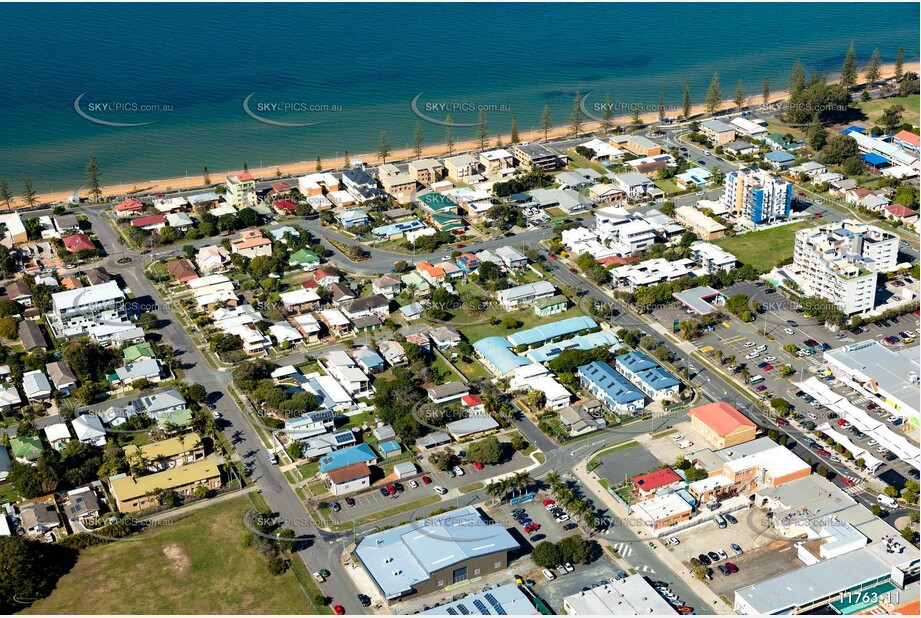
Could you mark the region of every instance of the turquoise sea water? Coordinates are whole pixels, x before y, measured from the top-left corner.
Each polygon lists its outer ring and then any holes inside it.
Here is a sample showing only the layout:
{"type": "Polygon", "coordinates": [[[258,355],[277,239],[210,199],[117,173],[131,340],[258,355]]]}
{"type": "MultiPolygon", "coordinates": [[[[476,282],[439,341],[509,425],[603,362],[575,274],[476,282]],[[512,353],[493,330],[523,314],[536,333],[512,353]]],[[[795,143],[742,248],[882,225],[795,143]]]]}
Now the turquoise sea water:
{"type": "MultiPolygon", "coordinates": [[[[38,191],[67,190],[82,184],[84,166],[91,150],[101,162],[105,183],[132,182],[172,176],[198,175],[206,164],[216,179],[225,169],[296,161],[375,150],[381,130],[395,149],[409,144],[417,120],[409,105],[420,92],[419,109],[441,121],[451,105],[453,122],[475,122],[475,106],[487,105],[490,131],[508,134],[511,115],[516,114],[521,131],[537,126],[544,105],[551,106],[554,124],[566,124],[576,92],[591,92],[589,107],[610,92],[617,105],[655,104],[662,88],[668,105],[679,105],[687,78],[696,102],[701,100],[715,69],[719,73],[725,98],[731,97],[740,78],[749,94],[759,94],[766,75],[774,89],[782,89],[794,59],[800,57],[809,69],[836,71],[852,38],[862,64],[878,46],[885,62],[893,62],[898,46],[904,46],[907,62],[919,59],[919,7],[917,3],[753,4],[275,4],[4,5],[6,34],[0,42],[0,110],[0,175],[18,190],[23,169],[29,171],[38,191]],[[156,122],[131,128],[99,125],[78,115],[73,102],[81,93],[80,110],[105,122],[156,122]],[[244,113],[243,100],[252,93],[249,110],[273,122],[322,123],[304,127],[281,127],[259,122],[244,113]],[[160,105],[160,111],[132,111],[134,105],[160,105]]],[[[444,142],[444,127],[423,121],[425,142],[444,142]]],[[[474,128],[455,128],[456,139],[473,137],[474,128]]]]}

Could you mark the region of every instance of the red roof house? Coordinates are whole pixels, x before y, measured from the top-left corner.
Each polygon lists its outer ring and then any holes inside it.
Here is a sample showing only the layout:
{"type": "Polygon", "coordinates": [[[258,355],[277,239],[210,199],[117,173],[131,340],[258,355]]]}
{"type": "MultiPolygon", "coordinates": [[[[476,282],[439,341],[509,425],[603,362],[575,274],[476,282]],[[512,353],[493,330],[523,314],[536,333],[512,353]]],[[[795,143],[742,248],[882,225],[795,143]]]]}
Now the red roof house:
{"type": "Polygon", "coordinates": [[[134,197],[130,197],[114,207],[117,216],[120,217],[134,216],[133,215],[141,212],[143,208],[143,204],[140,199],[134,197]]]}
{"type": "Polygon", "coordinates": [[[886,210],[890,215],[892,217],[909,223],[917,220],[920,213],[900,204],[893,203],[885,207],[886,210]]]}
{"type": "Polygon", "coordinates": [[[632,479],[635,491],[643,496],[654,493],[658,489],[682,481],[682,479],[671,467],[658,470],[637,476],[632,479]]]}
{"type": "Polygon", "coordinates": [[[62,242],[69,251],[74,252],[85,250],[95,250],[96,248],[91,239],[85,234],[75,234],[62,239],[62,242]]]}
{"type": "Polygon", "coordinates": [[[281,214],[291,214],[295,213],[297,208],[297,204],[293,201],[289,199],[282,199],[274,201],[273,206],[275,210],[281,214]]]}
{"type": "Polygon", "coordinates": [[[131,221],[132,226],[140,228],[156,228],[165,226],[166,220],[165,215],[153,215],[136,218],[131,221]]]}

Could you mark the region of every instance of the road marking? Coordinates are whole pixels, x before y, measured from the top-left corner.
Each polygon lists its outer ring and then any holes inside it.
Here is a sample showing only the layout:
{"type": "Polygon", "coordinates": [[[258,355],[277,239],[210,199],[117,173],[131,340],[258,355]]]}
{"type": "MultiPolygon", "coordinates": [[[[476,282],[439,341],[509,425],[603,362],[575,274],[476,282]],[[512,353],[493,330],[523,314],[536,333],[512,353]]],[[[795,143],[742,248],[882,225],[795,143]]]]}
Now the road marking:
{"type": "Polygon", "coordinates": [[[747,336],[740,336],[732,339],[724,340],[723,341],[724,344],[733,344],[741,341],[746,340],[747,336]]]}
{"type": "MultiPolygon", "coordinates": [[[[613,545],[612,546],[617,553],[623,557],[629,557],[634,553],[633,549],[630,544],[625,542],[621,542],[613,545]]],[[[610,532],[610,528],[606,533],[610,532]]]]}
{"type": "Polygon", "coordinates": [[[636,567],[637,571],[638,571],[655,574],[656,572],[653,568],[646,565],[640,565],[636,567]]]}

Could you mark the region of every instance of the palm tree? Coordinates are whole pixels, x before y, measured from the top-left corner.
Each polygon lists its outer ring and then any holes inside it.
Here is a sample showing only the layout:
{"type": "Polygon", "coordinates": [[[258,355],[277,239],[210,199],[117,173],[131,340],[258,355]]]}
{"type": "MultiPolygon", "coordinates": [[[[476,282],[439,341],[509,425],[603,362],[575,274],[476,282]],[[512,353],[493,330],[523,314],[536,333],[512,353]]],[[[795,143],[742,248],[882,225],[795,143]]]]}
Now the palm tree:
{"type": "Polygon", "coordinates": [[[556,491],[561,483],[561,479],[559,475],[555,472],[551,471],[545,475],[544,480],[544,484],[549,488],[552,493],[556,493],[556,491]]]}
{"type": "Polygon", "coordinates": [[[410,283],[406,285],[406,292],[409,297],[411,301],[415,300],[416,295],[418,292],[418,285],[414,283],[410,283]]]}

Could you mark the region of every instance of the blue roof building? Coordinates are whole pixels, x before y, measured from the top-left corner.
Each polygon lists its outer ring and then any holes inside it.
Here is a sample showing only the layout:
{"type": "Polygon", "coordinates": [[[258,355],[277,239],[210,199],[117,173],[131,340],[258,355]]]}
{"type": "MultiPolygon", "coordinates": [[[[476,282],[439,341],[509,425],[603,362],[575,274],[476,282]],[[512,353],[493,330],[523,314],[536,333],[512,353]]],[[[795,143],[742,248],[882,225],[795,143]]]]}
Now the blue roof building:
{"type": "Polygon", "coordinates": [[[589,364],[581,366],[576,370],[582,386],[612,410],[624,413],[631,413],[644,408],[645,396],[631,384],[628,380],[618,373],[607,363],[596,361],[589,364]]]}
{"type": "Polygon", "coordinates": [[[371,231],[374,236],[385,239],[403,235],[407,232],[423,228],[426,225],[417,219],[414,219],[406,221],[373,228],[371,231]]]}
{"type": "Polygon", "coordinates": [[[469,506],[365,536],[354,549],[356,556],[385,599],[394,599],[414,594],[425,594],[506,569],[508,565],[508,553],[520,549],[519,544],[502,525],[488,522],[476,508],[469,506]]]}
{"type": "Polygon", "coordinates": [[[574,334],[584,330],[597,327],[597,323],[587,316],[577,316],[517,332],[507,337],[512,346],[527,345],[532,345],[549,341],[556,338],[574,334]]]}
{"type": "Polygon", "coordinates": [[[377,448],[383,458],[388,458],[399,454],[402,452],[402,448],[398,442],[394,440],[390,440],[378,443],[377,448]]]}
{"type": "Polygon", "coordinates": [[[839,135],[840,134],[846,135],[853,132],[859,133],[863,133],[867,130],[865,128],[854,125],[851,125],[839,131],[839,135]]]}
{"type": "Polygon", "coordinates": [[[861,155],[861,159],[866,163],[876,168],[892,164],[891,163],[890,160],[883,156],[879,154],[875,153],[866,153],[861,155]]]}
{"type": "Polygon", "coordinates": [[[655,400],[660,400],[677,395],[680,385],[680,381],[670,374],[657,363],[642,352],[635,351],[620,356],[615,359],[617,370],[626,377],[646,395],[655,400]]]}
{"type": "Polygon", "coordinates": [[[549,343],[534,349],[529,350],[525,355],[535,363],[542,363],[551,361],[564,351],[569,349],[590,350],[597,347],[604,346],[608,347],[617,345],[619,342],[615,335],[609,330],[605,330],[574,337],[561,342],[549,343]]]}
{"type": "Polygon", "coordinates": [[[495,374],[500,377],[507,377],[518,367],[532,364],[530,360],[517,355],[511,349],[511,345],[505,338],[493,336],[478,340],[472,345],[484,364],[495,374]]]}
{"type": "Polygon", "coordinates": [[[371,465],[377,462],[377,456],[368,444],[361,444],[355,446],[331,452],[320,459],[319,472],[325,472],[361,462],[371,465]]]}
{"type": "Polygon", "coordinates": [[[784,169],[790,165],[795,160],[795,156],[788,152],[780,150],[776,151],[773,151],[764,155],[764,157],[775,169],[784,169]]]}

